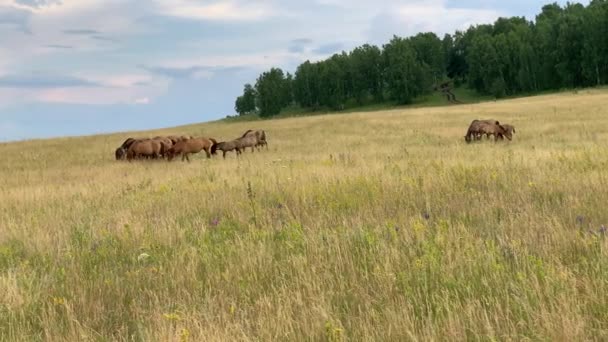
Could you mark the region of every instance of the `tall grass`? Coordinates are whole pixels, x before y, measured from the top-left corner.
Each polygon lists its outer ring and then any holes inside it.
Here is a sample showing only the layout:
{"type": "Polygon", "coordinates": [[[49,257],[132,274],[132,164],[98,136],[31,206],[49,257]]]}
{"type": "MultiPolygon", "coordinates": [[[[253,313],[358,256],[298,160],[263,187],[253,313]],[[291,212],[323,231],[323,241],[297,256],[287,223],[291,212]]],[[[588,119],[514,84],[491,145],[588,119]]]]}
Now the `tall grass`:
{"type": "Polygon", "coordinates": [[[286,119],[251,123],[210,123],[173,130],[0,144],[0,339],[14,341],[56,340],[217,341],[252,340],[419,340],[608,340],[608,246],[601,225],[608,225],[607,187],[608,91],[585,91],[577,94],[546,96],[484,104],[286,119]],[[114,162],[113,151],[127,136],[178,133],[225,138],[235,137],[248,128],[264,128],[268,135],[269,151],[207,160],[200,156],[190,164],[178,162],[114,162]],[[516,125],[514,142],[465,144],[463,137],[469,121],[476,118],[493,118],[516,125]]]}

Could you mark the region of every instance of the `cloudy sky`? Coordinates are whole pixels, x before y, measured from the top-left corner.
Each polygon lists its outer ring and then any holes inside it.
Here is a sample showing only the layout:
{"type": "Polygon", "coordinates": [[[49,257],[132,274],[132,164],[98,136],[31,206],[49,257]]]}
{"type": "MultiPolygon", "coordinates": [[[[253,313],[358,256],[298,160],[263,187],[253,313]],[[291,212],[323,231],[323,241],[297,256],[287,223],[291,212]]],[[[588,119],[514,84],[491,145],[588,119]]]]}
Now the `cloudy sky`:
{"type": "Polygon", "coordinates": [[[316,60],[367,42],[382,45],[394,34],[406,36],[422,31],[431,31],[441,34],[467,28],[470,24],[491,22],[500,16],[526,16],[531,19],[548,0],[245,0],[0,0],[0,141],[165,127],[217,119],[233,113],[234,100],[246,82],[253,83],[260,72],[272,66],[278,66],[290,71],[307,59],[316,60]]]}

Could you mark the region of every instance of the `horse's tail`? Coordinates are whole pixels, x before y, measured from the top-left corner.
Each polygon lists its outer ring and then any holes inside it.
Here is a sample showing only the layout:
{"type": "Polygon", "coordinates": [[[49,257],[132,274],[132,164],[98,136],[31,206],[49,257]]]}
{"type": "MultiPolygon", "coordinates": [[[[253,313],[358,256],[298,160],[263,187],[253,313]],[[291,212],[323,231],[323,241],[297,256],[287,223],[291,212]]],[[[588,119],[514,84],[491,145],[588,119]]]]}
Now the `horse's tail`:
{"type": "Polygon", "coordinates": [[[208,139],[212,142],[211,149],[211,154],[215,155],[216,153],[217,155],[217,148],[218,144],[217,140],[213,139],[214,138],[210,138],[208,139]]]}
{"type": "Polygon", "coordinates": [[[243,138],[248,134],[254,131],[250,129],[248,130],[240,137],[243,138]]]}

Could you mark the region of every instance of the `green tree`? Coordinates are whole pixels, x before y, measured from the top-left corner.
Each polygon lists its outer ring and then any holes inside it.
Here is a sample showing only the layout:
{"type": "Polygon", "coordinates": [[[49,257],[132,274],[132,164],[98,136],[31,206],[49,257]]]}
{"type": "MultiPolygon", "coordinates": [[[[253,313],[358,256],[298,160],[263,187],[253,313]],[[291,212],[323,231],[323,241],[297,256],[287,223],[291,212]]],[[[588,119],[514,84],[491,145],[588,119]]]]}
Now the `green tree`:
{"type": "Polygon", "coordinates": [[[577,87],[583,85],[583,75],[582,71],[583,59],[582,53],[583,49],[583,43],[585,34],[583,30],[584,10],[584,6],[580,4],[568,4],[559,18],[558,23],[557,52],[558,62],[556,66],[556,70],[561,79],[562,86],[569,87],[577,87]]]}
{"type": "Polygon", "coordinates": [[[400,104],[410,104],[414,98],[423,92],[422,85],[425,70],[419,61],[416,57],[416,52],[409,41],[399,37],[395,36],[388,44],[384,46],[384,76],[391,99],[400,104]]]}
{"type": "Polygon", "coordinates": [[[556,66],[558,63],[557,44],[558,30],[558,19],[562,14],[562,10],[560,6],[554,3],[543,7],[541,12],[536,18],[536,48],[539,54],[540,68],[540,85],[541,89],[553,89],[561,87],[561,81],[556,71],[556,66]]]}
{"type": "Polygon", "coordinates": [[[347,98],[347,89],[348,85],[346,68],[347,64],[346,55],[340,55],[336,54],[329,59],[320,63],[319,76],[320,74],[320,85],[319,100],[320,104],[334,110],[342,109],[343,108],[347,98]]]}
{"type": "Polygon", "coordinates": [[[453,36],[447,35],[444,39],[444,47],[446,50],[446,57],[447,61],[446,68],[446,73],[448,77],[454,80],[457,85],[465,82],[468,69],[466,61],[466,49],[467,45],[465,39],[465,33],[458,31],[453,36]]]}
{"type": "Polygon", "coordinates": [[[350,68],[352,72],[352,95],[358,104],[363,104],[370,96],[376,101],[381,101],[383,96],[382,91],[382,51],[376,46],[366,44],[356,48],[349,54],[350,68]]]}
{"type": "Polygon", "coordinates": [[[504,79],[501,72],[499,62],[498,55],[495,48],[493,38],[487,34],[481,34],[473,39],[472,45],[467,56],[467,63],[469,66],[469,82],[471,87],[481,93],[487,94],[494,93],[498,86],[503,86],[500,92],[504,91],[504,79]]]}
{"type": "Polygon", "coordinates": [[[243,95],[238,97],[235,104],[235,108],[236,112],[240,115],[244,115],[249,114],[255,112],[256,108],[256,93],[254,88],[250,84],[246,84],[244,87],[243,95]]]}
{"type": "Polygon", "coordinates": [[[409,39],[411,45],[416,52],[417,61],[428,70],[428,74],[424,75],[424,80],[425,84],[420,85],[426,89],[430,87],[432,83],[436,83],[442,79],[446,73],[445,52],[442,41],[433,33],[421,33],[409,39]]]}
{"type": "Polygon", "coordinates": [[[319,95],[320,84],[319,73],[319,63],[311,63],[310,61],[306,61],[297,68],[293,82],[293,93],[295,102],[304,108],[317,109],[320,104],[319,95]]]}
{"type": "Polygon", "coordinates": [[[285,91],[286,85],[286,80],[285,75],[280,68],[273,68],[269,71],[265,72],[258,78],[255,86],[257,94],[257,105],[259,109],[259,115],[262,117],[269,117],[279,114],[289,101],[286,97],[287,92],[285,91]]]}
{"type": "Polygon", "coordinates": [[[587,8],[585,12],[584,25],[584,30],[585,34],[583,44],[583,60],[582,62],[583,74],[588,85],[600,85],[608,82],[608,38],[608,0],[593,0],[587,8]]]}

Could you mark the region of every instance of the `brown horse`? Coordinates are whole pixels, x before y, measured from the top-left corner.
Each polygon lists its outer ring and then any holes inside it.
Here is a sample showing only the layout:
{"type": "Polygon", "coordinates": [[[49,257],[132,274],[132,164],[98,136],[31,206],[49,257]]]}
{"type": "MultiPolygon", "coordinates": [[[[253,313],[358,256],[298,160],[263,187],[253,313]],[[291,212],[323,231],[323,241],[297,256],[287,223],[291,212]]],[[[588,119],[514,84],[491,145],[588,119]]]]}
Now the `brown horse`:
{"type": "Polygon", "coordinates": [[[136,139],[129,137],[115,150],[115,156],[116,160],[125,160],[126,158],[127,152],[130,147],[133,143],[137,141],[136,139]]]}
{"type": "Polygon", "coordinates": [[[132,161],[134,159],[144,158],[148,158],[157,159],[160,155],[162,150],[162,146],[160,142],[156,140],[150,139],[144,139],[142,140],[137,140],[131,144],[128,150],[126,156],[128,161],[132,161]]]}
{"type": "Polygon", "coordinates": [[[238,140],[239,148],[244,152],[247,147],[251,147],[251,151],[254,152],[254,148],[258,147],[259,142],[258,138],[254,135],[249,135],[236,139],[237,142],[238,140]]]}
{"type": "Polygon", "coordinates": [[[484,134],[489,138],[490,135],[493,135],[496,141],[506,136],[510,141],[512,138],[512,133],[508,131],[501,125],[499,121],[493,120],[473,120],[471,123],[465,136],[465,140],[468,144],[473,140],[479,140],[484,134]]]}
{"type": "Polygon", "coordinates": [[[158,137],[153,138],[153,140],[158,141],[161,145],[161,149],[160,156],[164,159],[167,155],[169,150],[174,144],[172,140],[168,137],[156,136],[158,137]]]}
{"type": "Polygon", "coordinates": [[[207,158],[211,158],[211,154],[215,154],[217,141],[211,138],[195,138],[184,140],[179,141],[169,149],[167,155],[168,161],[172,161],[174,157],[181,154],[182,156],[182,161],[186,160],[190,163],[189,155],[192,154],[198,153],[204,150],[207,156],[207,158]]]}
{"type": "Polygon", "coordinates": [[[503,140],[506,136],[508,140],[512,140],[512,133],[508,131],[497,121],[493,122],[483,122],[480,128],[479,132],[481,135],[485,135],[489,138],[490,134],[494,136],[494,141],[503,140]]]}
{"type": "MultiPolygon", "coordinates": [[[[514,126],[507,124],[500,124],[500,126],[502,126],[506,132],[507,133],[500,133],[499,132],[498,137],[500,140],[504,140],[505,135],[510,140],[512,140],[512,136],[515,131],[515,130],[514,126]]],[[[477,141],[481,139],[483,134],[479,132],[477,137],[477,141]]],[[[486,133],[486,139],[489,139],[492,134],[493,133],[486,133]]],[[[493,120],[485,120],[482,122],[488,122],[486,123],[492,124],[493,120]]]]}
{"type": "Polygon", "coordinates": [[[468,144],[469,143],[474,140],[478,140],[478,139],[480,135],[481,127],[484,123],[482,121],[478,120],[473,120],[470,125],[465,136],[465,140],[468,144]]]}
{"type": "Polygon", "coordinates": [[[241,144],[239,139],[238,139],[230,141],[218,143],[215,147],[215,150],[219,150],[223,152],[223,157],[225,160],[226,156],[226,153],[232,151],[236,151],[237,157],[242,153],[241,150],[241,144]]]}
{"type": "Polygon", "coordinates": [[[256,130],[258,131],[251,130],[247,130],[241,137],[241,139],[247,137],[253,136],[257,139],[257,143],[255,146],[259,151],[259,146],[266,146],[268,149],[268,145],[266,139],[266,135],[264,130],[256,130]]]}

